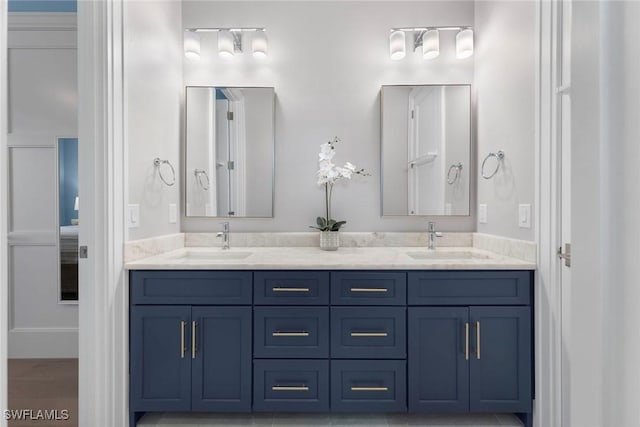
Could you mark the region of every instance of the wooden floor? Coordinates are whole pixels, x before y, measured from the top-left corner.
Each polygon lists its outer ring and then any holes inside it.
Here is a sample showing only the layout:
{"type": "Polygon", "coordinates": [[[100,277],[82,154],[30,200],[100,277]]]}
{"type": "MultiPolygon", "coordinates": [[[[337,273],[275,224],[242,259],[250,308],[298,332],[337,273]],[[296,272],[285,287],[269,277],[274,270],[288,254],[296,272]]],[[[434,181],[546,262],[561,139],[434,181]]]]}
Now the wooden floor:
{"type": "Polygon", "coordinates": [[[78,423],[78,363],[77,359],[10,359],[8,363],[8,404],[10,410],[32,410],[32,415],[28,418],[37,418],[38,410],[58,410],[58,415],[62,415],[62,410],[68,410],[69,420],[34,420],[9,421],[9,427],[24,427],[28,426],[53,427],[77,427],[78,423]]]}

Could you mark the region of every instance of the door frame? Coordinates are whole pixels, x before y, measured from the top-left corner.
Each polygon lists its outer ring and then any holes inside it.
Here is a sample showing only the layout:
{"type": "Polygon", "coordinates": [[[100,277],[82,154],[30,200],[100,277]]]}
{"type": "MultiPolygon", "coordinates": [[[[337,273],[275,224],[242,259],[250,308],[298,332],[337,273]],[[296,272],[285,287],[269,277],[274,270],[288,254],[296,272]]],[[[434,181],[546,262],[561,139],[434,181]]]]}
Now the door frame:
{"type": "MultiPolygon", "coordinates": [[[[0,308],[3,313],[7,313],[9,308],[8,289],[8,241],[7,237],[8,213],[8,184],[7,163],[8,118],[6,114],[0,114],[0,171],[4,171],[0,176],[0,308]]],[[[7,2],[3,2],[0,8],[0,64],[5,64],[0,67],[0,111],[6,112],[8,105],[8,66],[7,62],[8,54],[8,7],[7,2]]],[[[0,315],[0,412],[8,408],[8,385],[7,374],[8,370],[7,361],[8,349],[7,345],[8,337],[8,315],[0,315]]],[[[4,416],[0,416],[0,427],[7,427],[7,422],[4,416]]]]}
{"type": "Polygon", "coordinates": [[[537,1],[536,24],[538,32],[536,63],[536,151],[535,155],[536,167],[535,187],[536,201],[536,233],[538,266],[534,288],[535,308],[535,380],[534,423],[535,427],[561,426],[563,419],[563,403],[562,364],[562,298],[561,277],[562,267],[556,255],[556,251],[560,244],[561,206],[561,165],[558,141],[557,100],[557,68],[558,19],[557,8],[560,0],[537,1]]]}
{"type": "Polygon", "coordinates": [[[82,215],[79,244],[88,246],[88,258],[79,260],[79,408],[78,419],[81,426],[128,425],[128,301],[126,277],[123,270],[125,233],[126,162],[124,133],[123,8],[123,0],[78,1],[78,42],[79,138],[82,142],[79,148],[80,208],[82,215]]]}

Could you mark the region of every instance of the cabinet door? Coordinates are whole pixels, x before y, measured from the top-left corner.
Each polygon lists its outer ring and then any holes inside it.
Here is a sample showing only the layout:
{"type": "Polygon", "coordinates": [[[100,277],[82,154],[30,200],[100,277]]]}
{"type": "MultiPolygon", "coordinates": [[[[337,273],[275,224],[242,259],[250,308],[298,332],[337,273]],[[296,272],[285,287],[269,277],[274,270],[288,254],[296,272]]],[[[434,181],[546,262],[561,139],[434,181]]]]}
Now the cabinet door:
{"type": "Polygon", "coordinates": [[[203,412],[207,411],[226,412],[248,412],[251,408],[251,368],[252,364],[251,343],[252,330],[251,321],[251,307],[193,307],[190,333],[194,336],[194,351],[188,355],[192,358],[192,410],[203,412]]]}
{"type": "Polygon", "coordinates": [[[187,411],[191,409],[191,362],[189,353],[190,343],[190,336],[188,332],[191,308],[187,306],[133,306],[131,310],[130,327],[130,375],[131,379],[130,404],[132,411],[187,411]]]}
{"type": "Polygon", "coordinates": [[[497,307],[470,307],[470,318],[473,330],[472,337],[472,353],[470,367],[470,412],[532,412],[532,397],[531,316],[530,307],[497,307]]]}
{"type": "Polygon", "coordinates": [[[425,308],[408,308],[408,329],[409,343],[408,348],[409,412],[465,412],[469,410],[469,367],[466,358],[466,325],[468,321],[468,307],[425,307],[425,308]]]}

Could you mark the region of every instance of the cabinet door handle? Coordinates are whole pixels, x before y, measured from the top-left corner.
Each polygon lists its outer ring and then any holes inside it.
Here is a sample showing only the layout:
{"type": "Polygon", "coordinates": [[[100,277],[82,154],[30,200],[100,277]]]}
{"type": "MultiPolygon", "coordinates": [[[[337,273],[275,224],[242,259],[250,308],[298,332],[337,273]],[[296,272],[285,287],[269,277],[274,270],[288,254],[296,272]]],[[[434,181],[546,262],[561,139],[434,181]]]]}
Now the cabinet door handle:
{"type": "Polygon", "coordinates": [[[388,292],[388,289],[386,288],[351,288],[350,291],[353,292],[377,292],[381,293],[388,292]]]}
{"type": "Polygon", "coordinates": [[[193,321],[192,322],[192,359],[195,359],[196,357],[197,348],[196,343],[196,334],[197,322],[193,321]]]}
{"type": "Polygon", "coordinates": [[[184,359],[186,349],[185,346],[185,332],[186,322],[181,320],[180,325],[181,342],[180,357],[184,359]]]}
{"type": "Polygon", "coordinates": [[[310,333],[306,331],[294,332],[288,332],[274,331],[276,332],[272,332],[272,336],[275,337],[307,337],[311,334],[310,333]]]}
{"type": "Polygon", "coordinates": [[[465,324],[465,360],[469,360],[469,324],[467,321],[465,324]]]}
{"type": "Polygon", "coordinates": [[[276,386],[272,386],[272,390],[275,391],[309,391],[309,387],[305,385],[299,386],[286,386],[274,385],[276,386]]]}
{"type": "Polygon", "coordinates": [[[385,332],[351,332],[350,335],[352,337],[387,337],[389,333],[385,332]]]}
{"type": "Polygon", "coordinates": [[[481,338],[480,325],[480,321],[476,321],[476,353],[477,359],[481,359],[481,338]]]}
{"type": "Polygon", "coordinates": [[[272,290],[274,292],[309,292],[310,290],[309,288],[295,287],[273,287],[272,290]]]}
{"type": "Polygon", "coordinates": [[[351,387],[351,391],[388,391],[388,387],[351,387]]]}

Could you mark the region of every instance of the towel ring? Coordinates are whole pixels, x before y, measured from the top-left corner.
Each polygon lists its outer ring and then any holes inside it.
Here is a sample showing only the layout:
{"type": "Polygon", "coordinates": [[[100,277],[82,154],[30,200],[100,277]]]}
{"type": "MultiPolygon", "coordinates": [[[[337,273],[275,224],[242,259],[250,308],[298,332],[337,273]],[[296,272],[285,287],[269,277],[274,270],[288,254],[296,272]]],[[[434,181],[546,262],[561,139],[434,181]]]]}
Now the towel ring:
{"type": "Polygon", "coordinates": [[[153,163],[155,167],[158,171],[159,176],[163,183],[167,185],[168,186],[174,186],[176,177],[174,168],[168,160],[162,160],[159,158],[155,158],[153,163]],[[171,171],[172,175],[171,182],[168,182],[168,181],[164,176],[160,167],[164,164],[168,165],[171,171]]]}
{"type": "Polygon", "coordinates": [[[456,163],[458,164],[453,164],[449,167],[447,175],[447,182],[449,185],[453,185],[460,177],[461,172],[463,168],[463,166],[461,162],[456,163]],[[451,175],[452,170],[455,170],[455,175],[452,180],[451,175]]]}
{"type": "Polygon", "coordinates": [[[194,169],[194,174],[200,187],[205,191],[208,191],[210,186],[210,181],[208,175],[206,171],[201,169],[194,169]],[[202,180],[203,175],[206,180],[206,185],[202,180]]]}
{"type": "Polygon", "coordinates": [[[500,167],[501,162],[504,158],[504,151],[500,150],[495,152],[491,152],[487,155],[483,161],[481,169],[481,174],[484,179],[490,179],[495,176],[498,171],[500,167]],[[485,165],[487,161],[490,157],[494,157],[498,160],[494,171],[490,174],[485,174],[485,165]]]}

